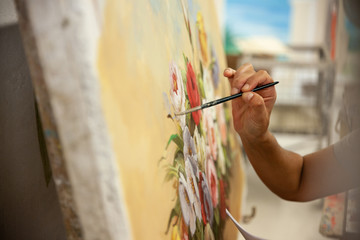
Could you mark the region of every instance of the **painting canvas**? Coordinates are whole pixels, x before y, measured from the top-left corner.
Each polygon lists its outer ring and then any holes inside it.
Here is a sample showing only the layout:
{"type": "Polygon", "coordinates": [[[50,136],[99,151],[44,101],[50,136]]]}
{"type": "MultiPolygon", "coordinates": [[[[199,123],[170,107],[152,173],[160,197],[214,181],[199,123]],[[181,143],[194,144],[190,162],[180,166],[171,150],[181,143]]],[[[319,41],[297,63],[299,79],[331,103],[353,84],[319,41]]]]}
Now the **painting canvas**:
{"type": "Polygon", "coordinates": [[[228,208],[236,219],[240,221],[242,194],[244,182],[241,165],[242,150],[232,126],[230,102],[182,116],[174,114],[229,94],[229,83],[222,73],[226,66],[220,30],[213,1],[197,0],[139,0],[135,1],[117,0],[62,0],[52,1],[40,0],[28,1],[16,0],[20,26],[40,115],[54,181],[68,239],[120,239],[167,239],[236,239],[237,230],[224,212],[228,208]]]}
{"type": "Polygon", "coordinates": [[[108,125],[122,180],[125,202],[134,239],[145,239],[150,236],[157,239],[217,239],[234,237],[237,230],[226,221],[225,208],[229,209],[239,219],[243,179],[240,162],[241,150],[232,128],[230,103],[190,114],[178,116],[174,114],[217,98],[229,95],[229,84],[222,74],[226,64],[217,17],[212,1],[198,0],[178,0],[170,1],[150,0],[128,1],[109,0],[105,5],[103,15],[103,26],[99,42],[97,64],[101,89],[102,102],[106,121],[108,125]]]}

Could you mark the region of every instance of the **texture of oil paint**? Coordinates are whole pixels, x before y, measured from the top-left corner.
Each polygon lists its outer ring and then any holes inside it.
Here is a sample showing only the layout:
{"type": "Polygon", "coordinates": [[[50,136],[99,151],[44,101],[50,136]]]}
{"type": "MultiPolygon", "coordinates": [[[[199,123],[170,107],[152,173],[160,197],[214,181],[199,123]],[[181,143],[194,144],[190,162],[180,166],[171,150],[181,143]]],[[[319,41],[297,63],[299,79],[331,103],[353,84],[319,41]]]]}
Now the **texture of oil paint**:
{"type": "MultiPolygon", "coordinates": [[[[229,236],[236,233],[236,229],[224,230],[225,221],[221,217],[219,206],[224,204],[220,195],[227,194],[227,203],[238,218],[240,213],[242,177],[239,161],[235,161],[233,166],[234,174],[222,183],[221,191],[216,189],[219,185],[217,169],[222,172],[230,161],[240,155],[233,136],[229,132],[225,146],[221,141],[220,134],[223,130],[216,124],[213,133],[213,148],[218,150],[215,161],[210,165],[206,159],[211,156],[211,150],[206,149],[207,136],[204,117],[201,112],[177,118],[173,116],[168,103],[174,108],[188,108],[193,104],[199,104],[208,94],[204,89],[204,69],[213,86],[213,54],[209,51],[211,43],[216,53],[218,68],[226,68],[225,60],[222,48],[220,32],[211,17],[214,13],[213,5],[203,0],[184,1],[187,7],[183,8],[182,1],[141,0],[136,2],[121,0],[108,0],[104,12],[104,23],[98,47],[98,67],[104,112],[121,174],[126,204],[134,239],[154,238],[159,239],[168,239],[173,236],[190,234],[206,236],[217,236],[219,231],[214,228],[216,220],[220,230],[229,236]],[[215,32],[206,32],[208,61],[206,67],[202,62],[196,19],[198,12],[203,8],[203,23],[215,32]],[[183,168],[180,172],[170,168],[171,161],[178,161],[183,168]],[[188,210],[184,210],[188,201],[192,204],[188,210]],[[164,234],[169,226],[169,235],[164,234]],[[215,202],[214,193],[219,194],[215,202]],[[225,153],[223,159],[218,153],[225,153]],[[188,142],[184,141],[185,131],[188,142]],[[192,91],[191,101],[188,94],[192,91]],[[198,206],[191,212],[194,205],[198,206]],[[236,191],[231,191],[232,185],[236,191]]],[[[214,95],[226,96],[229,90],[227,83],[220,80],[217,88],[213,87],[214,95]]],[[[230,121],[226,116],[227,109],[223,109],[223,120],[230,121]]],[[[213,121],[217,114],[215,110],[210,114],[213,121]]]]}

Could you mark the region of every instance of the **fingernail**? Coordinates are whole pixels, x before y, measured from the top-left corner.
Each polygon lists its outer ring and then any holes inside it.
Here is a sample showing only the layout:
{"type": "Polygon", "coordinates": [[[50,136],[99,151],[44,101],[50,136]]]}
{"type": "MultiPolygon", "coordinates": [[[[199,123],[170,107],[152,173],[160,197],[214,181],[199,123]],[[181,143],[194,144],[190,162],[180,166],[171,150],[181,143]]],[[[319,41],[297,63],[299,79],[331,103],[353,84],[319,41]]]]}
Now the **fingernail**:
{"type": "Polygon", "coordinates": [[[242,89],[243,91],[247,91],[249,88],[250,87],[249,84],[246,83],[243,87],[242,89]]]}
{"type": "Polygon", "coordinates": [[[231,74],[232,75],[233,74],[233,70],[229,68],[228,67],[225,71],[227,74],[231,74]]]}
{"type": "Polygon", "coordinates": [[[247,97],[247,99],[249,102],[254,95],[253,93],[249,93],[247,97]]]}
{"type": "Polygon", "coordinates": [[[237,88],[232,88],[231,91],[231,95],[233,95],[238,93],[241,91],[237,88]]]}

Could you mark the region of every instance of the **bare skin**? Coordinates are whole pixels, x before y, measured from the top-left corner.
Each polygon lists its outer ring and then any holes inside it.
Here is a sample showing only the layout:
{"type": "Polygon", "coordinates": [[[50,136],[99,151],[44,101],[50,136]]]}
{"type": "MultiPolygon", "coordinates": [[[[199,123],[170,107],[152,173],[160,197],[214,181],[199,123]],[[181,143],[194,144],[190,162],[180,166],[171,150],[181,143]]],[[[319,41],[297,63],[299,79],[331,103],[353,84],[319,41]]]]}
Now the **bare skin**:
{"type": "Polygon", "coordinates": [[[244,92],[243,96],[232,101],[232,111],[234,127],[240,136],[245,150],[249,159],[257,174],[269,189],[282,198],[287,200],[296,201],[307,201],[341,192],[349,189],[355,187],[354,181],[335,158],[332,145],[326,148],[316,152],[303,156],[285,149],[280,146],[273,135],[268,130],[270,115],[276,99],[276,91],[274,86],[257,92],[249,92],[256,87],[273,82],[273,80],[266,71],[255,71],[251,64],[245,64],[236,70],[229,68],[225,69],[224,76],[228,78],[231,85],[231,94],[235,94],[240,91],[244,92]]]}

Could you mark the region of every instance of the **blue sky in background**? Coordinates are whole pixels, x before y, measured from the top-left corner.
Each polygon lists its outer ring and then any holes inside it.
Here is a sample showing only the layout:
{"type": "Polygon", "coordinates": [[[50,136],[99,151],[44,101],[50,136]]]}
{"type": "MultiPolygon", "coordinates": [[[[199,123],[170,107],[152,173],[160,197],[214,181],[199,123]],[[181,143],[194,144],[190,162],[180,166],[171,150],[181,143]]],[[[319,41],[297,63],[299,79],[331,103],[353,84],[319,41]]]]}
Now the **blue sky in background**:
{"type": "Polygon", "coordinates": [[[226,0],[226,9],[225,14],[226,22],[226,26],[230,28],[231,33],[238,37],[263,36],[275,36],[284,42],[288,42],[289,38],[290,10],[290,0],[226,0]]]}

